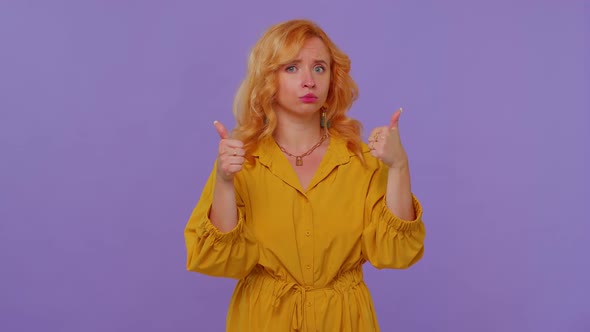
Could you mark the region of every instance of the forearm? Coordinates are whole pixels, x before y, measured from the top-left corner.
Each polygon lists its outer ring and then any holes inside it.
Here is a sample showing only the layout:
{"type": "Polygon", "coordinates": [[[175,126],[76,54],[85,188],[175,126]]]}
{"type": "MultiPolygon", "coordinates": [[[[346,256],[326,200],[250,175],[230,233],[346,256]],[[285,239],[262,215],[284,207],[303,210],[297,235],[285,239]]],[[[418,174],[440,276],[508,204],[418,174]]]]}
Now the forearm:
{"type": "Polygon", "coordinates": [[[413,220],[416,218],[413,204],[409,167],[406,165],[397,167],[388,169],[388,178],[386,198],[387,206],[392,213],[403,220],[413,220]]]}
{"type": "Polygon", "coordinates": [[[214,192],[211,211],[209,216],[212,224],[222,232],[229,232],[238,224],[238,217],[235,193],[233,181],[227,181],[217,177],[214,188],[214,192]]]}

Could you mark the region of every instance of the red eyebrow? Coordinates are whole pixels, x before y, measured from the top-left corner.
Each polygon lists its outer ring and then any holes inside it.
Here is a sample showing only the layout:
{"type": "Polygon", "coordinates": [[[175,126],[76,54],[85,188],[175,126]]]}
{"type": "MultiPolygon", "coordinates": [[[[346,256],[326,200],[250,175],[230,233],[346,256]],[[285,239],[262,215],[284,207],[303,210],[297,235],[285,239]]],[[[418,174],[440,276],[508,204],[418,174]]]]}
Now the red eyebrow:
{"type": "MultiPolygon", "coordinates": [[[[321,63],[327,66],[328,64],[325,60],[319,59],[318,60],[314,60],[315,63],[321,63]]],[[[289,62],[289,63],[293,63],[297,64],[302,62],[303,61],[299,59],[295,59],[295,60],[289,62]]]]}

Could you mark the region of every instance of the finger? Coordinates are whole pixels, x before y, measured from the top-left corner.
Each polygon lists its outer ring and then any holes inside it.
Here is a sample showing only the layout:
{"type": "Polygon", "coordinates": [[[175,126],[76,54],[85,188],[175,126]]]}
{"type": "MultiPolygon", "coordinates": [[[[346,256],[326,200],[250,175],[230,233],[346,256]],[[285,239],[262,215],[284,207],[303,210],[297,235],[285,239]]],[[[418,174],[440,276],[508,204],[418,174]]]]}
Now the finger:
{"type": "Polygon", "coordinates": [[[242,167],[242,164],[231,164],[233,165],[229,165],[227,168],[228,173],[233,174],[237,173],[237,172],[241,171],[242,167]]]}
{"type": "Polygon", "coordinates": [[[377,127],[372,130],[370,136],[369,134],[368,140],[369,142],[378,141],[380,136],[382,137],[382,135],[381,135],[383,127],[377,127]]]}
{"type": "Polygon", "coordinates": [[[230,177],[234,175],[234,174],[238,172],[242,169],[242,165],[235,165],[229,164],[231,165],[225,165],[225,166],[221,168],[221,171],[225,176],[230,177]]]}
{"type": "MultiPolygon", "coordinates": [[[[220,155],[235,156],[245,156],[245,150],[238,145],[223,144],[228,142],[228,140],[222,140],[222,144],[221,142],[218,149],[218,154],[220,155]]],[[[236,141],[240,143],[242,142],[236,141]]]]}
{"type": "Polygon", "coordinates": [[[243,165],[245,160],[245,158],[244,157],[236,156],[228,159],[229,165],[243,165]]]}
{"type": "Polygon", "coordinates": [[[242,149],[236,148],[226,148],[221,151],[221,153],[226,155],[230,157],[244,157],[245,153],[246,152],[242,149]]]}
{"type": "Polygon", "coordinates": [[[392,116],[390,120],[389,129],[397,128],[399,123],[399,119],[403,110],[402,110],[401,106],[392,116]]]}
{"type": "MultiPolygon", "coordinates": [[[[229,158],[230,157],[245,157],[246,153],[245,154],[245,149],[239,147],[226,144],[225,143],[231,140],[222,140],[220,144],[219,143],[218,153],[219,157],[229,158]]],[[[242,142],[237,141],[240,143],[242,142]]]]}
{"type": "Polygon", "coordinates": [[[243,164],[245,160],[245,157],[237,155],[233,155],[233,153],[226,153],[220,157],[221,162],[225,164],[243,164]]]}
{"type": "Polygon", "coordinates": [[[246,158],[237,156],[236,157],[232,156],[222,156],[219,160],[220,167],[225,173],[229,172],[237,166],[241,167],[244,163],[246,158]]]}
{"type": "Polygon", "coordinates": [[[378,158],[379,158],[379,152],[378,154],[377,150],[373,149],[369,151],[371,152],[370,153],[373,157],[378,158]]]}
{"type": "Polygon", "coordinates": [[[221,123],[217,121],[214,121],[214,125],[216,129],[216,130],[219,135],[221,139],[225,139],[229,138],[228,132],[224,125],[221,123]]]}
{"type": "Polygon", "coordinates": [[[221,154],[227,152],[228,155],[232,155],[234,151],[237,151],[236,155],[237,154],[245,155],[244,154],[243,144],[241,141],[232,139],[222,139],[219,144],[218,152],[221,154]]]}

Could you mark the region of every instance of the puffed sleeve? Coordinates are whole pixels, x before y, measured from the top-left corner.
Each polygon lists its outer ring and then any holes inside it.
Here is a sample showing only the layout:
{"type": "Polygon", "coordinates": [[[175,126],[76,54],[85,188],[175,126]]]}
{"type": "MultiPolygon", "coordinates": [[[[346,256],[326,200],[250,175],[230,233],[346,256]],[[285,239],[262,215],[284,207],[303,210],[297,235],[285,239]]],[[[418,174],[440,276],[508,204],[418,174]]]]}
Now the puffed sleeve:
{"type": "Polygon", "coordinates": [[[187,270],[202,273],[207,275],[240,279],[246,276],[258,262],[259,254],[257,242],[248,228],[245,216],[245,208],[244,201],[241,195],[244,191],[237,176],[234,181],[238,214],[238,225],[228,232],[222,232],[214,226],[209,218],[213,197],[216,168],[215,164],[199,200],[190,217],[184,231],[187,254],[187,260],[186,264],[187,270]]]}
{"type": "Polygon", "coordinates": [[[375,267],[379,269],[387,268],[402,269],[410,267],[422,258],[424,250],[425,228],[422,218],[422,207],[417,198],[412,193],[413,204],[416,220],[402,220],[391,212],[386,204],[387,168],[381,165],[375,172],[368,189],[365,211],[366,225],[362,237],[362,251],[365,258],[375,267]]]}

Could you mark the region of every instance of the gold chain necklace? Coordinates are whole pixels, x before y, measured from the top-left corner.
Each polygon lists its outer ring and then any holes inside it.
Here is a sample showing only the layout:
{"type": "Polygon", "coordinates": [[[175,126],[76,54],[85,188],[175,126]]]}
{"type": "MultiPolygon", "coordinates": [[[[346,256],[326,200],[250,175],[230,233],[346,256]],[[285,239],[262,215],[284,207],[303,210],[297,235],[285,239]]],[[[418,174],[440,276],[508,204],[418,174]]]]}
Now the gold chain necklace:
{"type": "Polygon", "coordinates": [[[305,157],[309,155],[310,154],[323,143],[328,136],[327,132],[326,131],[322,136],[319,142],[316,144],[306,152],[300,155],[294,155],[285,150],[282,146],[277,143],[281,151],[291,157],[294,157],[296,161],[296,166],[302,166],[303,164],[303,157],[305,157]]]}

